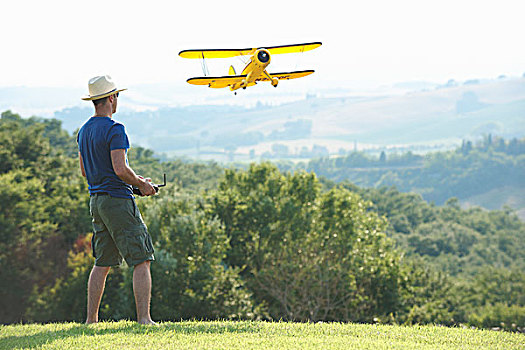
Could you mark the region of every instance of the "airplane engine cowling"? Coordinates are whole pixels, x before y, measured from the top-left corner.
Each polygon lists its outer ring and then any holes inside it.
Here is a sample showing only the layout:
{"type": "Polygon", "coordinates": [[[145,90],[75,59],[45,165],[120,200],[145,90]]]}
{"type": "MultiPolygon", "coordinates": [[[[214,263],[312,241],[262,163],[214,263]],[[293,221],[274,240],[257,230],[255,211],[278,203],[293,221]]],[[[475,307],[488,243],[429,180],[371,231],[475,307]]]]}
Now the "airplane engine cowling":
{"type": "Polygon", "coordinates": [[[261,49],[257,51],[257,52],[254,56],[258,64],[265,66],[269,64],[270,62],[270,54],[267,50],[261,49]]]}

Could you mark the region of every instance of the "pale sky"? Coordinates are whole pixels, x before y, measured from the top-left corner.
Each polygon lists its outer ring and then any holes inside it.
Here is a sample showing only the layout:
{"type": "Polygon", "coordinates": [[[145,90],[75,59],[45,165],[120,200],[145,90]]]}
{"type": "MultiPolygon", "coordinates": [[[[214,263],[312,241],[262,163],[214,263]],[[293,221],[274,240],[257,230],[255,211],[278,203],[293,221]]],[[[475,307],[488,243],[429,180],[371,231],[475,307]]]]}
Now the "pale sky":
{"type": "MultiPolygon", "coordinates": [[[[185,84],[187,78],[203,75],[199,61],[182,59],[176,54],[185,49],[261,47],[317,41],[323,42],[323,46],[316,50],[286,58],[274,54],[268,72],[315,69],[315,75],[301,79],[306,86],[338,86],[426,80],[443,83],[450,79],[495,78],[500,75],[521,76],[525,71],[525,1],[496,0],[492,1],[450,0],[428,1],[423,0],[295,1],[216,1],[177,1],[93,0],[89,1],[55,0],[39,1],[8,0],[0,2],[0,86],[51,86],[84,87],[90,77],[109,73],[121,86],[164,82],[185,84]]],[[[212,63],[208,61],[212,75],[227,75],[229,64],[242,65],[238,59],[212,63]]]]}

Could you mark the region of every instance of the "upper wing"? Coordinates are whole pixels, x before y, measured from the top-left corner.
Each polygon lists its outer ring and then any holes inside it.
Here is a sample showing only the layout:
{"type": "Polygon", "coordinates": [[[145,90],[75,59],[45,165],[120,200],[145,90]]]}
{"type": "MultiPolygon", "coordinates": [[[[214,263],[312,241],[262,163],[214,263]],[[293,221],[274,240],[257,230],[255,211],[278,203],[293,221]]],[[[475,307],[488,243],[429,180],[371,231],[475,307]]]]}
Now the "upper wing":
{"type": "MultiPolygon", "coordinates": [[[[252,55],[256,52],[257,48],[247,48],[243,49],[215,49],[193,50],[184,50],[179,52],[179,56],[192,59],[215,58],[223,58],[252,55]]],[[[311,42],[313,43],[308,43],[288,45],[268,47],[265,48],[272,54],[297,53],[312,50],[322,45],[322,42],[311,42]]]]}
{"type": "Polygon", "coordinates": [[[297,44],[280,46],[266,47],[267,50],[272,54],[298,53],[312,50],[321,46],[323,44],[320,42],[313,42],[311,43],[297,44]]]}
{"type": "Polygon", "coordinates": [[[217,49],[195,50],[184,50],[178,53],[180,57],[193,59],[214,58],[225,58],[238,56],[242,56],[254,54],[256,50],[252,48],[246,49],[217,49]]]}
{"type": "Polygon", "coordinates": [[[197,77],[188,79],[187,82],[194,85],[206,85],[212,88],[222,88],[227,87],[236,83],[241,82],[247,75],[237,75],[235,76],[211,77],[197,77]]]}
{"type": "MultiPolygon", "coordinates": [[[[280,80],[286,80],[304,77],[314,73],[314,70],[306,70],[302,71],[289,72],[281,73],[270,73],[271,78],[276,78],[280,80]]],[[[256,81],[268,81],[271,79],[268,79],[265,75],[261,75],[260,78],[256,79],[256,81]]]]}

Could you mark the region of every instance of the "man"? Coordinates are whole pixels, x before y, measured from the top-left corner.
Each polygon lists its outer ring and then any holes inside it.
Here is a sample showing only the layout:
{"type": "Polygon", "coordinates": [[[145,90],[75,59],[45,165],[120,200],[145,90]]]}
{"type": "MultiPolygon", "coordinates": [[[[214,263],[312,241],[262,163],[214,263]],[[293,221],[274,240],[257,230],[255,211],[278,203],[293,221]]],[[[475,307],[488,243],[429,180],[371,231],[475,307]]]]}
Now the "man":
{"type": "Polygon", "coordinates": [[[133,285],[137,314],[137,321],[142,324],[155,324],[152,320],[150,314],[151,282],[150,261],[154,260],[151,238],[143,221],[134,199],[132,186],[138,187],[142,195],[149,196],[156,194],[150,180],[136,175],[127,163],[127,150],[130,145],[124,126],[111,118],[116,111],[119,93],[127,89],[117,89],[110,76],[93,77],[88,83],[89,95],[81,99],[94,102],[95,113],[80,129],[77,138],[79,153],[80,168],[89,185],[90,199],[90,210],[93,226],[92,248],[95,262],[88,281],[87,317],[86,323],[98,323],[98,313],[107,275],[111,266],[119,266],[124,258],[129,267],[133,266],[133,285]]]}

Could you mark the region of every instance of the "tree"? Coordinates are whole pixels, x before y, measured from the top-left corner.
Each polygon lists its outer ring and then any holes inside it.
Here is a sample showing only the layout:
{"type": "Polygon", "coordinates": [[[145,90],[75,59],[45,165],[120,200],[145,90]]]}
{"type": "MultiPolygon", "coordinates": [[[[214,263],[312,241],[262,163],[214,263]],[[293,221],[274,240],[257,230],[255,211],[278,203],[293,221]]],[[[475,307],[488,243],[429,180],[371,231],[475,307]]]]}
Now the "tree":
{"type": "MultiPolygon", "coordinates": [[[[47,124],[49,133],[60,125],[53,123],[44,123],[35,118],[25,120],[14,114],[5,111],[0,122],[0,156],[4,160],[0,174],[0,245],[0,278],[2,285],[0,289],[0,307],[3,311],[0,315],[0,322],[15,322],[25,319],[24,313],[28,307],[31,293],[39,293],[52,281],[63,276],[67,272],[66,261],[71,246],[80,234],[89,231],[89,220],[84,214],[88,212],[87,205],[87,189],[78,169],[78,160],[72,158],[63,152],[53,150],[50,145],[50,140],[44,136],[47,124]]],[[[68,137],[69,142],[74,143],[73,137],[68,137]]]]}
{"type": "Polygon", "coordinates": [[[363,321],[394,312],[400,300],[400,257],[384,234],[386,223],[374,213],[368,211],[369,205],[357,195],[342,188],[334,188],[323,195],[320,191],[320,185],[314,174],[300,173],[283,175],[272,165],[265,163],[260,165],[253,165],[246,171],[227,170],[217,192],[211,195],[209,200],[210,214],[219,218],[229,239],[231,248],[226,260],[229,265],[243,268],[242,274],[257,300],[268,304],[270,316],[276,319],[282,318],[294,320],[324,320],[363,321]]]}
{"type": "MultiPolygon", "coordinates": [[[[152,277],[155,283],[152,295],[152,315],[158,319],[171,320],[196,318],[207,319],[226,318],[230,319],[245,318],[253,318],[259,312],[252,301],[251,294],[245,287],[239,275],[239,268],[224,264],[223,259],[229,248],[229,240],[217,219],[207,215],[199,201],[191,200],[192,196],[186,195],[175,198],[175,188],[169,187],[164,190],[164,196],[154,201],[150,198],[143,212],[155,245],[156,262],[152,266],[152,277]]],[[[128,283],[131,283],[131,274],[127,274],[128,283]]],[[[130,294],[128,299],[133,300],[130,294]]]]}
{"type": "Polygon", "coordinates": [[[379,163],[381,164],[385,164],[386,162],[386,155],[384,151],[381,151],[381,153],[379,159],[379,163]]]}

